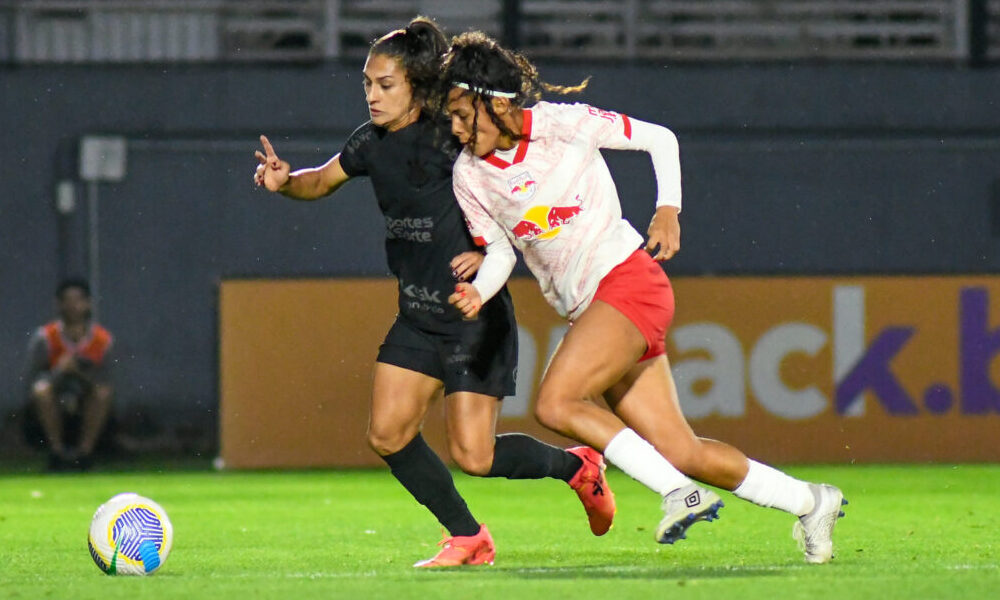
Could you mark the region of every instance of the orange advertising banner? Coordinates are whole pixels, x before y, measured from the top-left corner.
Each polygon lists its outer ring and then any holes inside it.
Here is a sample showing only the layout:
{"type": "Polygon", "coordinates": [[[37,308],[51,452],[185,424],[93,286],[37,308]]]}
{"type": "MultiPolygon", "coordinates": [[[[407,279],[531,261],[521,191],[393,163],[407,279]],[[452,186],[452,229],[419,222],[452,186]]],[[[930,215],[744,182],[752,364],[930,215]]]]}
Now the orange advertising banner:
{"type": "MultiPolygon", "coordinates": [[[[744,278],[674,278],[677,307],[675,321],[667,335],[668,351],[684,411],[697,434],[730,442],[757,459],[773,463],[820,462],[1000,461],[1000,306],[1000,277],[744,278]]],[[[223,282],[220,297],[221,458],[231,467],[365,466],[382,464],[365,442],[372,365],[379,345],[394,317],[397,289],[392,280],[344,279],[336,280],[248,280],[223,282]]],[[[532,398],[545,363],[568,327],[543,300],[533,279],[516,279],[510,285],[517,311],[520,347],[517,396],[505,399],[497,431],[525,431],[557,444],[570,443],[538,426],[532,415],[532,398]]],[[[445,451],[442,407],[437,402],[428,416],[424,434],[438,451],[445,451]]]]}

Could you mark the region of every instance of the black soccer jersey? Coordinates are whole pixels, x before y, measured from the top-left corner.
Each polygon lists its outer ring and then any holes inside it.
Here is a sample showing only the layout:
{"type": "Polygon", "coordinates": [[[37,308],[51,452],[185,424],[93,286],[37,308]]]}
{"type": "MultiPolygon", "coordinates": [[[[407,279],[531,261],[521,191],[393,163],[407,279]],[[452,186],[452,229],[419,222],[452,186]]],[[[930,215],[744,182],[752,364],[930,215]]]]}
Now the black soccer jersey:
{"type": "Polygon", "coordinates": [[[451,135],[448,121],[422,115],[417,122],[392,132],[368,122],[356,129],[345,144],[340,156],[340,165],[350,177],[369,175],[386,225],[385,245],[389,268],[399,282],[399,312],[423,329],[440,332],[450,330],[462,319],[460,312],[448,303],[447,298],[453,292],[456,281],[451,273],[450,260],[457,255],[476,248],[452,189],[452,166],[461,148],[460,143],[451,135]]]}

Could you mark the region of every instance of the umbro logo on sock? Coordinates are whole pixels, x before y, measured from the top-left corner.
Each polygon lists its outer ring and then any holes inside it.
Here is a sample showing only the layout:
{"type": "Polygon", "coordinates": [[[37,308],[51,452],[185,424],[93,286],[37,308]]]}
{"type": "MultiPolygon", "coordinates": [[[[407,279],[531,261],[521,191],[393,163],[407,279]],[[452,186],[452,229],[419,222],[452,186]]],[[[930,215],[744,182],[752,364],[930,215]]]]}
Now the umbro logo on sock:
{"type": "Polygon", "coordinates": [[[699,491],[695,491],[690,494],[684,498],[685,506],[689,508],[696,506],[700,503],[700,495],[699,491]]]}

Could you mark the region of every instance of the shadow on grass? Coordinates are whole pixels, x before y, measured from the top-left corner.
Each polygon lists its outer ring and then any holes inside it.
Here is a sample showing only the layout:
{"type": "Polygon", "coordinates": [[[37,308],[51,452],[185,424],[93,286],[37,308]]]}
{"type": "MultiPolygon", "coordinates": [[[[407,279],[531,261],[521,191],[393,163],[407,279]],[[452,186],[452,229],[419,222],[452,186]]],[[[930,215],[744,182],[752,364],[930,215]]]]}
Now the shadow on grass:
{"type": "MultiPolygon", "coordinates": [[[[799,566],[779,565],[711,566],[701,567],[676,567],[653,565],[574,565],[555,567],[493,567],[486,570],[476,570],[475,573],[482,574],[487,573],[499,576],[527,579],[551,579],[555,580],[570,579],[652,579],[681,581],[703,579],[723,579],[744,577],[783,576],[801,570],[799,566]]],[[[452,573],[463,572],[463,568],[440,570],[452,573]]]]}

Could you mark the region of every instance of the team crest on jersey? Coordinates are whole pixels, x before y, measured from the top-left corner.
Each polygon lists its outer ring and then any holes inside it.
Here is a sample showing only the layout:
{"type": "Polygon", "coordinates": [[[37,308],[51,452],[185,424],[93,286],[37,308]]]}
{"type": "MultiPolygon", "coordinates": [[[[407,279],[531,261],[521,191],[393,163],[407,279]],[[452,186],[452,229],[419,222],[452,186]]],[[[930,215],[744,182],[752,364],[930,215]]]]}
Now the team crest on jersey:
{"type": "Polygon", "coordinates": [[[513,236],[526,241],[541,239],[550,239],[556,237],[561,230],[562,226],[568,224],[583,210],[579,196],[576,197],[578,204],[569,206],[534,206],[525,211],[521,219],[512,229],[513,236]]]}
{"type": "Polygon", "coordinates": [[[537,183],[527,171],[526,171],[508,180],[508,184],[512,198],[521,201],[530,199],[536,194],[537,183]]]}

